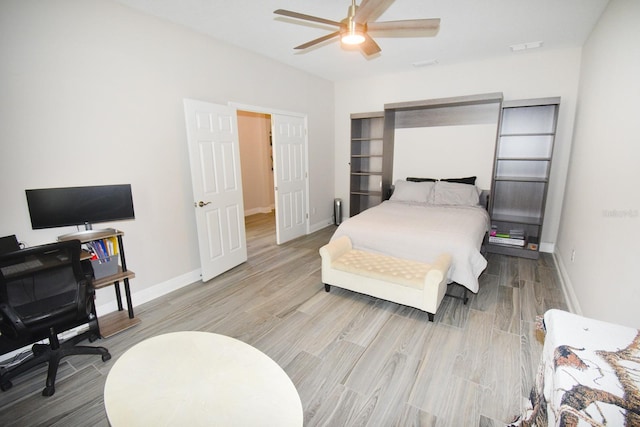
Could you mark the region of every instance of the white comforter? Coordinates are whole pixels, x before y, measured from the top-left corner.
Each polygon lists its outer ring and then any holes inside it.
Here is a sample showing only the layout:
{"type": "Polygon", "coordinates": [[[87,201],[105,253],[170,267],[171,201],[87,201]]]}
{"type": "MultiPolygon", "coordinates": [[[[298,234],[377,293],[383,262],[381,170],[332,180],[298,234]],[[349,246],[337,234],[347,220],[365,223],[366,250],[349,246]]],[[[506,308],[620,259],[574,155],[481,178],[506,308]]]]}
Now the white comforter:
{"type": "Polygon", "coordinates": [[[484,236],[490,226],[490,220],[486,210],[480,207],[464,206],[444,206],[412,204],[403,202],[386,201],[379,205],[368,209],[344,221],[335,232],[332,239],[345,235],[351,239],[354,248],[423,262],[433,262],[439,254],[446,252],[452,254],[452,263],[449,272],[449,281],[457,282],[475,293],[479,290],[478,278],[487,265],[486,259],[481,255],[480,250],[484,236]]]}

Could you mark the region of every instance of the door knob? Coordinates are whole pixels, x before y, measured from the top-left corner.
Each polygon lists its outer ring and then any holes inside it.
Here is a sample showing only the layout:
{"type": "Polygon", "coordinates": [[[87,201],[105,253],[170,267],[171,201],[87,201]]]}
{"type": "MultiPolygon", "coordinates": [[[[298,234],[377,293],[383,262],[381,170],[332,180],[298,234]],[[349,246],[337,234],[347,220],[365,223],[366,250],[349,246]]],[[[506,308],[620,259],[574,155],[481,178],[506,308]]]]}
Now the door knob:
{"type": "Polygon", "coordinates": [[[211,203],[212,202],[207,202],[199,201],[198,204],[199,207],[203,207],[211,203]]]}

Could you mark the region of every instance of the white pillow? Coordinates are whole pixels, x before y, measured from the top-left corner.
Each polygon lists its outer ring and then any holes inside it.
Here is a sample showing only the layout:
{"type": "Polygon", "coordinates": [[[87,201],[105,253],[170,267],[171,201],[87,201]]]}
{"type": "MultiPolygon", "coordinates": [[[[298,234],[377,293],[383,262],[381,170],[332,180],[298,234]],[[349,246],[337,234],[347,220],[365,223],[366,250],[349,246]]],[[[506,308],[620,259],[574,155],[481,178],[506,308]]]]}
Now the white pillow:
{"type": "Polygon", "coordinates": [[[433,182],[411,182],[403,180],[397,180],[395,184],[395,188],[390,200],[395,201],[427,203],[431,201],[431,193],[435,183],[433,182]]]}
{"type": "Polygon", "coordinates": [[[433,204],[438,205],[454,205],[475,206],[479,204],[479,193],[477,187],[474,185],[465,184],[442,181],[435,182],[433,193],[433,204]]]}

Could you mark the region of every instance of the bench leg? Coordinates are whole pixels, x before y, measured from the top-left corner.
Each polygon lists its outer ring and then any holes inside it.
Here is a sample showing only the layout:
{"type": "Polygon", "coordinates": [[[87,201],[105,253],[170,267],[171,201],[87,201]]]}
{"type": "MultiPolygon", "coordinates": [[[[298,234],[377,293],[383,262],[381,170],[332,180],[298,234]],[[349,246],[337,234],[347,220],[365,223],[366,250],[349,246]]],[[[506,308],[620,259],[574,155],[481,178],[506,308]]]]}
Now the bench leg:
{"type": "Polygon", "coordinates": [[[328,284],[324,284],[324,287],[326,292],[330,292],[330,285],[328,284]]]}
{"type": "Polygon", "coordinates": [[[429,321],[432,322],[434,321],[434,314],[432,313],[427,312],[429,321]]]}

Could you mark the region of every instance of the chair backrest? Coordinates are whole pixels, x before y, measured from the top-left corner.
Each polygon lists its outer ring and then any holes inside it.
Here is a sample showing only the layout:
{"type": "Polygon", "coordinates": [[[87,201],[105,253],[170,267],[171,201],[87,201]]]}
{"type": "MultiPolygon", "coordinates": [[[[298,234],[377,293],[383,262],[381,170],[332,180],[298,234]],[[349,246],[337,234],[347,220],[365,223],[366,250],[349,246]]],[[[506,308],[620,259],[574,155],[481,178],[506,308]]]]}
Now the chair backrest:
{"type": "MultiPolygon", "coordinates": [[[[0,237],[0,255],[20,250],[20,247],[18,241],[15,235],[10,235],[8,236],[0,237]]],[[[2,266],[1,262],[0,266],[2,266]]]]}
{"type": "Polygon", "coordinates": [[[0,255],[0,310],[2,317],[0,328],[3,334],[15,338],[27,336],[31,339],[39,339],[47,336],[48,329],[52,326],[62,326],[61,332],[65,325],[77,324],[80,320],[88,318],[92,308],[92,301],[88,297],[87,284],[83,274],[80,262],[80,241],[72,240],[33,247],[0,255]]]}

